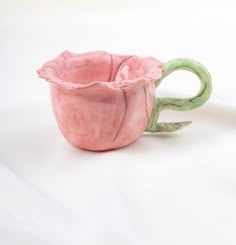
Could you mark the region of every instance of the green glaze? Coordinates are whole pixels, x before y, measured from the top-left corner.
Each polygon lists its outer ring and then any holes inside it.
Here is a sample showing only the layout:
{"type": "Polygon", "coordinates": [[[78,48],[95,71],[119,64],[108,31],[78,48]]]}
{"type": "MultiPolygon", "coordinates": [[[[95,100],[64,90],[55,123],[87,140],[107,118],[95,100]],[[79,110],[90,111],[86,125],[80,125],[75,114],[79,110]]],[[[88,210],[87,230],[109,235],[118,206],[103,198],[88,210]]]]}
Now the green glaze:
{"type": "Polygon", "coordinates": [[[158,118],[161,111],[167,109],[182,111],[191,110],[200,106],[206,102],[209,98],[211,94],[212,90],[211,77],[208,71],[203,65],[196,61],[191,59],[183,58],[179,58],[170,61],[164,64],[164,68],[165,72],[160,80],[157,81],[156,85],[159,85],[164,78],[173,72],[179,70],[185,70],[190,71],[196,75],[197,75],[201,83],[201,87],[197,95],[193,97],[185,99],[171,98],[160,98],[156,97],[154,103],[152,113],[148,125],[145,130],[145,132],[168,132],[175,131],[181,129],[186,126],[191,124],[191,121],[180,122],[172,123],[157,123],[158,118]]]}

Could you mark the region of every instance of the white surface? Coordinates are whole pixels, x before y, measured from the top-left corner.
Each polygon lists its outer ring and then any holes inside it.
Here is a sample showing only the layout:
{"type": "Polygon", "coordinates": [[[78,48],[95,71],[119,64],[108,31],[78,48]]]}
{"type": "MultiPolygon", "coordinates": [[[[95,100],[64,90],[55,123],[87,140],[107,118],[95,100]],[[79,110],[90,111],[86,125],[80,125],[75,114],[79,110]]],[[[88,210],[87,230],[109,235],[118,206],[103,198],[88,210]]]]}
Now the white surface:
{"type": "MultiPolygon", "coordinates": [[[[0,58],[1,75],[0,92],[0,245],[82,244],[87,245],[137,245],[141,244],[178,245],[219,244],[236,245],[236,157],[235,153],[236,133],[235,66],[236,21],[234,1],[150,1],[127,1],[111,2],[89,0],[85,2],[67,1],[62,5],[56,2],[12,1],[0,2],[0,31],[1,35],[0,58]],[[188,112],[179,112],[167,111],[162,113],[161,120],[193,120],[193,125],[179,132],[169,135],[149,136],[145,135],[129,146],[115,151],[96,153],[73,148],[64,139],[59,132],[52,114],[48,94],[48,85],[39,79],[34,71],[46,61],[66,49],[74,52],[101,49],[116,53],[127,53],[143,55],[151,55],[163,61],[182,56],[193,58],[202,62],[212,74],[214,89],[211,99],[204,107],[188,112]]],[[[166,79],[159,89],[157,95],[168,96],[193,95],[198,89],[197,79],[191,74],[181,72],[166,79]]]]}

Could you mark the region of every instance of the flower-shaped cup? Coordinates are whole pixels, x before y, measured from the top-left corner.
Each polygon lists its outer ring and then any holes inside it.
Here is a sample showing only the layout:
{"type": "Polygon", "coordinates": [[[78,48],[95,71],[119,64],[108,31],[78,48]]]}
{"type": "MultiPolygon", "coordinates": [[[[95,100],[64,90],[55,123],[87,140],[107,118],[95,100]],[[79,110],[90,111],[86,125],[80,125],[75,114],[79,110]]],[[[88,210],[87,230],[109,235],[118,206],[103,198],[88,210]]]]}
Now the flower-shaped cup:
{"type": "MultiPolygon", "coordinates": [[[[40,77],[50,82],[51,94],[51,102],[58,126],[61,132],[68,141],[74,146],[91,150],[100,151],[118,148],[129,144],[133,142],[142,134],[145,129],[150,132],[165,131],[169,131],[171,125],[158,124],[156,123],[161,107],[169,109],[180,109],[178,102],[169,103],[170,99],[155,100],[155,91],[156,87],[163,77],[174,70],[179,68],[169,63],[170,67],[168,69],[168,62],[165,70],[163,63],[152,57],[142,57],[131,55],[120,55],[112,54],[102,51],[89,52],[82,54],[75,54],[68,51],[65,51],[56,58],[44,64],[41,69],[37,71],[40,77]],[[174,103],[175,108],[172,108],[174,103]]],[[[201,103],[188,105],[187,99],[180,105],[183,110],[191,109],[198,106],[207,100],[210,93],[201,97],[200,92],[197,97],[201,103]]],[[[184,59],[177,59],[174,63],[182,61],[184,59]]],[[[204,69],[200,64],[196,62],[197,65],[204,69]]],[[[189,62],[195,62],[185,58],[189,62]]],[[[184,68],[182,62],[180,68],[184,68]]]]}

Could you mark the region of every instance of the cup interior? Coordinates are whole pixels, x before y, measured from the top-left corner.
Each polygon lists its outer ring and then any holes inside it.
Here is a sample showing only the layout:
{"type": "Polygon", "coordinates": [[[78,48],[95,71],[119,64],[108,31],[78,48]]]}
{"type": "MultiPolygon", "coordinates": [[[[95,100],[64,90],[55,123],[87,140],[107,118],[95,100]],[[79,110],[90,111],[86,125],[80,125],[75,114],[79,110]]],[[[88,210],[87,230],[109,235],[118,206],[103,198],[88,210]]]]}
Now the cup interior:
{"type": "Polygon", "coordinates": [[[113,82],[125,80],[132,80],[141,77],[147,76],[150,71],[150,63],[139,57],[135,56],[126,56],[117,58],[117,57],[110,55],[99,55],[101,56],[90,54],[92,55],[83,55],[64,60],[63,67],[59,68],[60,72],[60,78],[65,81],[68,82],[80,84],[86,84],[97,81],[102,82],[113,82]]]}

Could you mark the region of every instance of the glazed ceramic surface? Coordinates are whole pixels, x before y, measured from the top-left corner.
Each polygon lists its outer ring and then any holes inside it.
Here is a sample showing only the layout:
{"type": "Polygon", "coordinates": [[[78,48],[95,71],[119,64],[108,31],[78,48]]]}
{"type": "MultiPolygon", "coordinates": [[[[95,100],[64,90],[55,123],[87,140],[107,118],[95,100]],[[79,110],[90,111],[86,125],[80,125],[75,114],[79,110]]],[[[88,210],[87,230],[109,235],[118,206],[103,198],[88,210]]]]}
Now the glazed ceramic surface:
{"type": "Polygon", "coordinates": [[[147,57],[143,58],[135,55],[120,55],[112,54],[102,51],[97,51],[80,54],[75,54],[68,51],[65,51],[56,58],[44,64],[42,69],[38,70],[39,76],[50,82],[51,100],[54,113],[60,130],[66,139],[74,146],[86,149],[98,151],[113,149],[127,145],[135,141],[144,131],[151,132],[163,132],[174,131],[190,124],[190,122],[170,123],[157,123],[160,111],[164,109],[185,110],[189,110],[201,105],[209,98],[211,91],[211,81],[210,76],[206,69],[199,63],[195,61],[187,59],[177,59],[164,64],[152,57],[147,57]],[[185,69],[194,72],[200,79],[202,86],[197,96],[189,99],[177,99],[155,98],[155,90],[165,76],[177,69],[185,69]]]}

